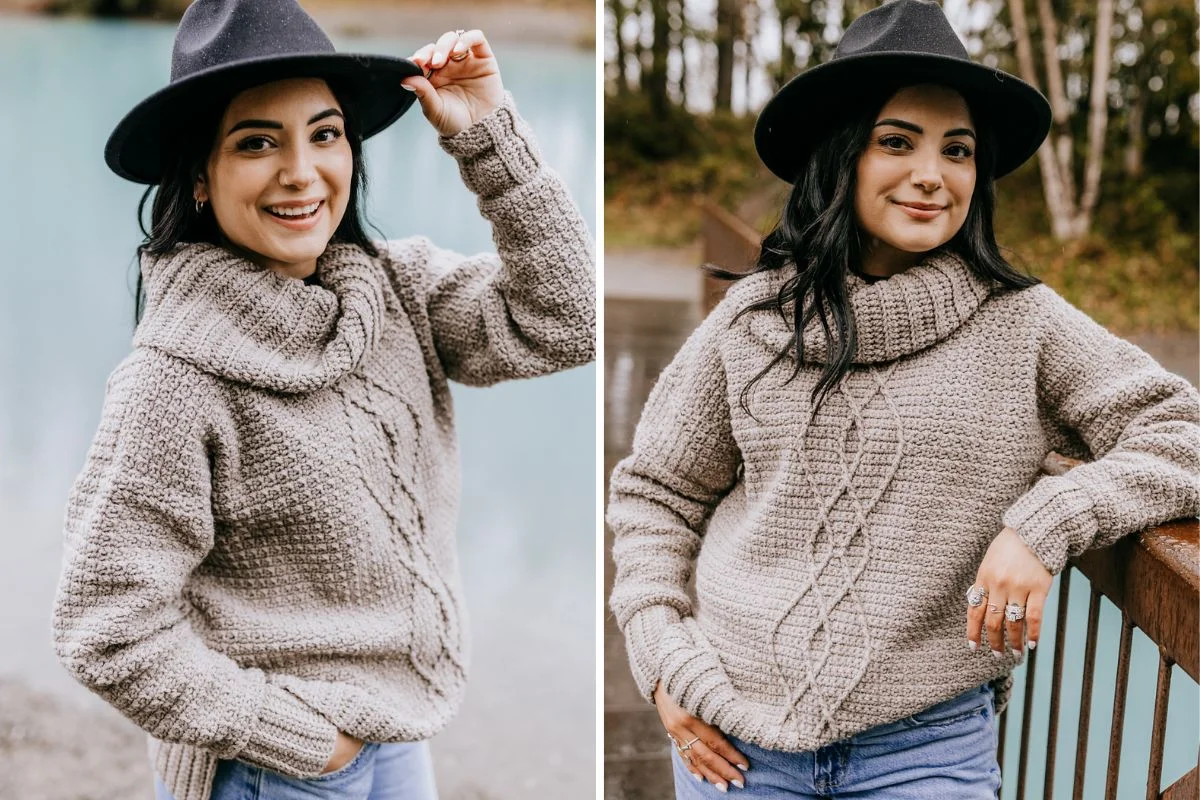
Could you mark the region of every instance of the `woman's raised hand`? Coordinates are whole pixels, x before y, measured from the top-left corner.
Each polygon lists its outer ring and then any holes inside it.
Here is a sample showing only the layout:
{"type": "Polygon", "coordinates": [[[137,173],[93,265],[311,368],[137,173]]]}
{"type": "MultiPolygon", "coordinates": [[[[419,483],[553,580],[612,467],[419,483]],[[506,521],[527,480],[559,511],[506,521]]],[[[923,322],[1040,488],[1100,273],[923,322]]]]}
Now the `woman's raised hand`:
{"type": "Polygon", "coordinates": [[[401,81],[402,86],[415,92],[424,114],[441,136],[449,137],[465,129],[497,107],[503,100],[504,92],[496,59],[481,30],[446,32],[434,43],[427,44],[409,58],[424,70],[426,77],[414,76],[401,81]]]}
{"type": "Polygon", "coordinates": [[[987,590],[981,604],[967,609],[967,645],[975,649],[980,641],[985,624],[992,653],[998,657],[1003,654],[1005,634],[1014,651],[1021,653],[1026,636],[1033,650],[1040,635],[1045,602],[1053,580],[1052,575],[1014,529],[1005,527],[990,545],[977,573],[973,590],[980,588],[987,590]],[[1024,619],[1008,621],[1005,610],[1008,603],[1023,606],[1024,619]]]}
{"type": "Polygon", "coordinates": [[[662,722],[674,742],[690,773],[698,780],[706,779],[720,791],[725,792],[730,784],[744,789],[744,778],[739,770],[749,770],[748,760],[731,745],[720,730],[689,714],[672,700],[660,682],[654,690],[654,700],[662,722]]]}

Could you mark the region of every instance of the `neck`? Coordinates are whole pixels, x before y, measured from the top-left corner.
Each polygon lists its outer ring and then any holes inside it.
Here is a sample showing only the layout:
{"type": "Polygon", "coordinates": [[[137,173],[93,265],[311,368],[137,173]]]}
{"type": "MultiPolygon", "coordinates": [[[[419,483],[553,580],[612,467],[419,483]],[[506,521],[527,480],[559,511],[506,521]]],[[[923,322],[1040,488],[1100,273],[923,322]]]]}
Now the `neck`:
{"type": "Polygon", "coordinates": [[[904,272],[919,262],[925,257],[926,253],[913,253],[897,249],[873,237],[868,244],[863,255],[859,271],[864,275],[887,278],[904,272]]]}
{"type": "Polygon", "coordinates": [[[306,261],[293,263],[276,261],[265,257],[258,253],[239,246],[230,240],[222,233],[220,237],[222,246],[231,252],[259,266],[270,270],[284,277],[302,280],[316,273],[317,263],[316,258],[306,261]]]}

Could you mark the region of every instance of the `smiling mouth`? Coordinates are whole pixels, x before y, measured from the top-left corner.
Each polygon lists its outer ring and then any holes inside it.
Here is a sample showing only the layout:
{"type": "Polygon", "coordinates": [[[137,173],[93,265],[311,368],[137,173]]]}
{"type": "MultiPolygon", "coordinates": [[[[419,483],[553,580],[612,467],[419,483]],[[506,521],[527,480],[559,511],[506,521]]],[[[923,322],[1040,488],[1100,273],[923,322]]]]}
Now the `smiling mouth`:
{"type": "Polygon", "coordinates": [[[264,209],[267,213],[282,220],[297,221],[310,219],[320,212],[321,208],[324,204],[324,199],[306,206],[286,208],[286,207],[271,206],[264,209]]]}

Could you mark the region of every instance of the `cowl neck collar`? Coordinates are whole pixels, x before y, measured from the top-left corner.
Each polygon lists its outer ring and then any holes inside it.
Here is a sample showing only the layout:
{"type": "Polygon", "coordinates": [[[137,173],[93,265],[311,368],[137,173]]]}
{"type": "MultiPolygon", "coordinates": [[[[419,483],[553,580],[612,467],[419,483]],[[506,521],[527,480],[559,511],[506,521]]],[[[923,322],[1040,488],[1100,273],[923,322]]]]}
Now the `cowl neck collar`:
{"type": "Polygon", "coordinates": [[[158,348],[214,375],[248,385],[288,393],[301,393],[329,386],[356,368],[378,343],[389,298],[386,278],[379,263],[354,244],[330,244],[316,262],[320,285],[307,285],[303,280],[287,278],[214,244],[184,244],[161,256],[144,254],[140,262],[146,293],[146,310],[134,336],[134,345],[158,348]]]}
{"type": "MultiPolygon", "coordinates": [[[[977,276],[956,253],[944,250],[932,252],[916,265],[887,279],[869,283],[857,274],[849,273],[846,278],[847,295],[857,328],[857,348],[852,360],[856,364],[884,363],[918,352],[948,337],[970,317],[992,291],[993,284],[977,276]]],[[[774,309],[752,312],[748,325],[750,334],[776,353],[787,349],[794,360],[791,314],[793,305],[789,303],[784,306],[786,320],[774,309]]],[[[814,318],[806,325],[803,335],[804,363],[828,363],[830,349],[819,320],[814,318]]],[[[786,268],[773,271],[767,282],[773,295],[790,275],[786,268]]]]}

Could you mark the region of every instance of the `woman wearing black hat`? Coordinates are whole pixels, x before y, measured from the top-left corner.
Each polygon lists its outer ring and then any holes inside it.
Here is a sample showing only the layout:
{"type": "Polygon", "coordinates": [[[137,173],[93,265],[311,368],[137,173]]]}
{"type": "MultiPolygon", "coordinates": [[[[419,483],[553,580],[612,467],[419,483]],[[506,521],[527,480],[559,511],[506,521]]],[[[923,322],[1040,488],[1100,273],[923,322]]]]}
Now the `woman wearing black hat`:
{"type": "Polygon", "coordinates": [[[102,421],[68,505],[63,566],[52,617],[57,654],[70,673],[147,731],[159,798],[182,800],[313,797],[427,800],[436,796],[426,741],[445,726],[460,705],[465,683],[467,637],[454,540],[458,498],[458,465],[449,380],[478,385],[540,375],[591,361],[595,350],[594,263],[588,230],[559,178],[543,165],[531,133],[503,88],[494,56],[481,31],[451,31],[408,58],[338,54],[315,22],[292,0],[195,0],[177,30],[170,83],[127,114],[107,142],[106,161],[121,176],[152,185],[151,221],[140,259],[145,301],[131,353],[109,379],[102,421]],[[362,220],[362,141],[395,121],[417,100],[491,224],[499,253],[463,258],[419,237],[382,243],[366,237],[362,220]]]}
{"type": "Polygon", "coordinates": [[[764,108],[755,131],[757,151],[773,172],[793,185],[779,224],[764,240],[756,270],[737,281],[660,377],[645,406],[631,453],[612,473],[609,513],[617,571],[611,600],[638,687],[657,708],[672,741],[677,798],[713,797],[731,788],[761,798],[995,798],[1001,783],[994,718],[1007,700],[1012,670],[1038,641],[1047,591],[1069,557],[1165,520],[1197,514],[1200,393],[1132,345],[1114,337],[1037,280],[1014,270],[1001,255],[992,230],[992,182],[1032,156],[1049,130],[1049,105],[1035,89],[1004,73],[972,63],[937,4],[898,0],[866,13],[849,26],[832,60],[793,79],[764,108]],[[1049,450],[1092,461],[1061,476],[1036,478],[1049,450]]]}

